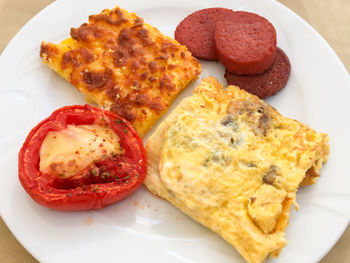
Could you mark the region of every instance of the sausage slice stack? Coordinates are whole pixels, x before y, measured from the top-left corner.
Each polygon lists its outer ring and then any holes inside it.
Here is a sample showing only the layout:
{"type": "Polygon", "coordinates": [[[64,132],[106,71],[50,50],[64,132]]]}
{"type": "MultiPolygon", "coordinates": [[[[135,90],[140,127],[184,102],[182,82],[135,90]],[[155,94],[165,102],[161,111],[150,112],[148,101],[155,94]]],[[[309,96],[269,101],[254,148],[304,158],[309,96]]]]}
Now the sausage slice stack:
{"type": "Polygon", "coordinates": [[[287,56],[281,49],[277,48],[276,32],[274,27],[268,20],[263,17],[253,13],[242,11],[233,11],[229,9],[221,8],[209,8],[194,12],[183,20],[177,27],[175,33],[175,39],[186,46],[192,54],[198,58],[208,60],[214,60],[218,59],[226,68],[225,77],[229,85],[236,85],[245,90],[261,98],[265,98],[275,94],[285,86],[289,78],[291,65],[287,56]]]}

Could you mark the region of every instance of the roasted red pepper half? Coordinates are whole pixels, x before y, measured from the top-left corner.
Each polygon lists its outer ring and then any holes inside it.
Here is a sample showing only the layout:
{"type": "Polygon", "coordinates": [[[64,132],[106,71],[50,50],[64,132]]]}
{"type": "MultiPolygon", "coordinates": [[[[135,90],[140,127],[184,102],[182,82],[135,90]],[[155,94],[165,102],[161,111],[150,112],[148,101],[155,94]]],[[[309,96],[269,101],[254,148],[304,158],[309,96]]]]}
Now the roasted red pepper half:
{"type": "MultiPolygon", "coordinates": [[[[144,181],[147,169],[147,161],[142,139],[138,135],[129,122],[111,112],[87,105],[76,105],[61,108],[53,112],[51,116],[39,123],[36,127],[32,129],[25,141],[19,153],[19,179],[26,192],[38,203],[49,208],[59,210],[80,210],[99,209],[123,199],[137,189],[144,181]],[[115,153],[104,155],[98,160],[94,160],[86,167],[69,176],[44,172],[40,171],[40,152],[44,141],[50,132],[58,132],[73,126],[81,127],[94,124],[103,127],[109,127],[119,138],[121,153],[115,153]]],[[[79,150],[74,153],[79,154],[79,150]]]]}

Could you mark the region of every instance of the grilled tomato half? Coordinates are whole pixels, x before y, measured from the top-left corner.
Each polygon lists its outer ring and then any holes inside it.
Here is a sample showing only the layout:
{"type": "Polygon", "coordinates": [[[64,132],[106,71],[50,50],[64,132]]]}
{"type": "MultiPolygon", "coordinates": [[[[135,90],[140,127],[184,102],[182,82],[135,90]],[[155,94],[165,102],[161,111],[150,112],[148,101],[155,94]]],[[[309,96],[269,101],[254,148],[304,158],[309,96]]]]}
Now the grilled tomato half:
{"type": "Polygon", "coordinates": [[[111,112],[87,105],[76,105],[61,108],[57,110],[31,130],[19,153],[19,179],[26,192],[38,203],[49,208],[59,210],[82,210],[99,209],[123,199],[129,195],[139,187],[145,178],[147,169],[147,160],[142,141],[129,122],[111,112]]]}

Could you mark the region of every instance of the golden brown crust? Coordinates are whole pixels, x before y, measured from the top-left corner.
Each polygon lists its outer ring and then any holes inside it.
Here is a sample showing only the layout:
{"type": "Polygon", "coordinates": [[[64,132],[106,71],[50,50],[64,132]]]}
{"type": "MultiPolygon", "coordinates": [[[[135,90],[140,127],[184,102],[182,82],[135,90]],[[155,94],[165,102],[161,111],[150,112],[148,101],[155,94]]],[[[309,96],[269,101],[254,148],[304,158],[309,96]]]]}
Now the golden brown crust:
{"type": "Polygon", "coordinates": [[[200,64],[188,51],[185,46],[182,46],[174,40],[161,34],[156,28],[144,23],[142,18],[117,7],[112,10],[105,9],[99,14],[89,16],[89,23],[84,23],[78,28],[71,28],[71,38],[65,40],[58,45],[50,43],[42,43],[40,52],[43,62],[47,64],[75,86],[91,100],[132,122],[137,131],[142,136],[150,129],[157,120],[169,107],[178,94],[200,73],[200,64]]]}
{"type": "Polygon", "coordinates": [[[307,170],[306,175],[302,182],[301,181],[300,186],[312,185],[312,184],[316,183],[317,178],[318,180],[319,174],[317,174],[314,167],[312,167],[307,170]]]}

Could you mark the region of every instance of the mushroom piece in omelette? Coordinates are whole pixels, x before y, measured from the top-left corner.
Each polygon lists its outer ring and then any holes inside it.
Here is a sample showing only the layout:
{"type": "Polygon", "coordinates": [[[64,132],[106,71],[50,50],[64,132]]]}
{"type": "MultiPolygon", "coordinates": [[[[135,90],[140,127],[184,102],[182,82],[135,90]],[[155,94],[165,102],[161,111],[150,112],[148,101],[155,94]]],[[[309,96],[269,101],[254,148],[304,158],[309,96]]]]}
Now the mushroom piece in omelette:
{"type": "Polygon", "coordinates": [[[89,23],[84,23],[78,28],[71,28],[71,37],[64,40],[59,44],[48,43],[42,42],[40,53],[43,62],[76,87],[81,92],[86,95],[88,100],[114,112],[132,123],[136,131],[143,136],[166,111],[177,96],[192,81],[196,79],[202,69],[198,60],[192,56],[185,46],[181,45],[175,40],[164,35],[154,27],[148,24],[144,23],[143,19],[116,6],[113,10],[105,9],[99,14],[89,16],[89,23]]]}
{"type": "Polygon", "coordinates": [[[315,182],[323,163],[327,161],[329,150],[328,135],[319,133],[299,122],[282,116],[273,108],[258,98],[233,85],[224,90],[217,80],[211,77],[202,81],[192,96],[184,99],[180,104],[160,125],[148,141],[146,147],[149,165],[145,184],[151,192],[167,200],[198,222],[215,232],[236,248],[247,262],[263,262],[267,256],[277,256],[286,243],[284,231],[288,224],[291,207],[295,200],[296,191],[301,183],[311,184],[315,182]]]}

